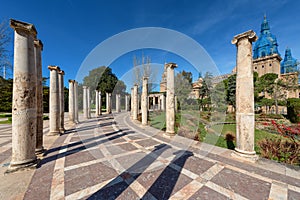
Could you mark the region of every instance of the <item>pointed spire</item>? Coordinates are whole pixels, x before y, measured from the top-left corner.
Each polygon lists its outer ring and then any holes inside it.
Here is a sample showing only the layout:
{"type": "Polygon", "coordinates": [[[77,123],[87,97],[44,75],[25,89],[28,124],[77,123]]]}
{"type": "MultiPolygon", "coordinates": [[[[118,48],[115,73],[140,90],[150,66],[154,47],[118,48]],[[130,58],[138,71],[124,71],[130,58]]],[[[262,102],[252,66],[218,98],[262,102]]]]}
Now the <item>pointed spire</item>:
{"type": "Polygon", "coordinates": [[[266,15],[265,13],[263,23],[261,25],[261,34],[266,34],[270,33],[270,29],[266,15]]]}

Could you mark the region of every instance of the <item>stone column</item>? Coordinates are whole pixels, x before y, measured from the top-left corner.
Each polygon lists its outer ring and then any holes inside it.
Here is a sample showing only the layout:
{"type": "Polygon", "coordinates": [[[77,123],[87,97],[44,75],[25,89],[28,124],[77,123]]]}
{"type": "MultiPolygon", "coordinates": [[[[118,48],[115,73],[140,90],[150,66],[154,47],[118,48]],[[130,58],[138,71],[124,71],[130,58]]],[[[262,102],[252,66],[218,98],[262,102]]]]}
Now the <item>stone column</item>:
{"type": "Polygon", "coordinates": [[[254,92],[253,79],[252,56],[252,42],[256,42],[257,37],[254,31],[251,30],[235,36],[232,41],[232,44],[235,44],[237,48],[237,53],[236,66],[237,70],[236,85],[236,141],[237,145],[235,149],[235,155],[240,156],[249,160],[255,161],[257,158],[256,153],[254,150],[254,128],[255,124],[254,113],[254,92]]]}
{"type": "Polygon", "coordinates": [[[75,86],[74,82],[76,81],[72,80],[69,80],[69,120],[72,125],[75,124],[75,90],[74,86],[75,86]]]}
{"type": "Polygon", "coordinates": [[[87,90],[87,99],[88,113],[88,118],[91,118],[91,110],[90,105],[91,101],[90,96],[90,87],[88,87],[87,90]]]}
{"type": "Polygon", "coordinates": [[[130,108],[130,112],[131,110],[130,114],[132,119],[133,119],[133,114],[134,102],[133,101],[134,97],[133,99],[134,94],[134,90],[135,89],[131,88],[131,95],[130,102],[131,100],[130,105],[131,105],[130,108]]]}
{"type": "Polygon", "coordinates": [[[88,88],[87,86],[83,86],[83,108],[84,118],[86,119],[90,118],[88,116],[88,105],[87,101],[88,103],[87,92],[87,88],[88,88]]]}
{"type": "Polygon", "coordinates": [[[164,111],[165,111],[166,103],[165,102],[166,100],[164,94],[162,94],[161,99],[162,103],[161,104],[161,110],[164,111]]]}
{"type": "Polygon", "coordinates": [[[143,77],[143,84],[142,89],[141,104],[142,120],[142,125],[147,125],[148,121],[148,77],[143,77]]]}
{"type": "Polygon", "coordinates": [[[35,58],[35,62],[37,78],[37,85],[36,89],[37,103],[37,121],[36,140],[36,147],[35,151],[37,154],[42,153],[44,152],[43,141],[43,94],[42,75],[42,60],[41,53],[43,49],[43,45],[41,41],[42,40],[35,40],[34,42],[35,58]]]}
{"type": "Polygon", "coordinates": [[[101,91],[99,91],[99,115],[102,115],[102,100],[101,91]]]}
{"type": "Polygon", "coordinates": [[[74,86],[74,96],[75,102],[74,100],[75,108],[74,112],[75,116],[75,123],[79,123],[78,114],[78,82],[75,81],[74,86]]]}
{"type": "Polygon", "coordinates": [[[110,114],[112,113],[112,104],[111,95],[113,94],[109,93],[105,93],[107,94],[107,113],[110,114]]]}
{"type": "Polygon", "coordinates": [[[34,25],[11,19],[10,21],[10,25],[14,30],[14,69],[12,115],[12,156],[8,172],[35,165],[37,160],[35,153],[36,143],[36,124],[37,116],[36,93],[36,82],[37,76],[35,67],[34,46],[34,42],[37,32],[34,25]]]}
{"type": "Polygon", "coordinates": [[[50,104],[49,108],[50,116],[50,131],[48,135],[58,135],[60,134],[59,130],[60,122],[60,111],[59,92],[59,88],[58,73],[60,70],[61,69],[57,66],[48,66],[48,68],[50,71],[50,104]]]}
{"type": "Polygon", "coordinates": [[[179,111],[178,110],[178,100],[176,94],[174,98],[175,106],[175,112],[179,111]]]}
{"type": "Polygon", "coordinates": [[[125,111],[130,111],[129,106],[129,102],[130,98],[129,100],[129,95],[125,95],[125,111]]]}
{"type": "Polygon", "coordinates": [[[65,75],[64,71],[60,70],[58,73],[59,83],[59,96],[60,112],[60,124],[59,129],[60,133],[64,133],[65,132],[64,123],[64,73],[65,75]]]}
{"type": "Polygon", "coordinates": [[[174,63],[168,63],[167,65],[166,63],[167,73],[167,88],[166,107],[166,133],[170,135],[171,135],[175,134],[175,98],[174,79],[174,68],[176,68],[178,66],[174,63]]]}
{"type": "Polygon", "coordinates": [[[138,102],[138,85],[136,84],[134,84],[133,93],[133,120],[137,120],[138,118],[138,111],[139,107],[138,102]]]}
{"type": "Polygon", "coordinates": [[[121,98],[120,94],[116,94],[116,112],[121,112],[121,98]]]}
{"type": "Polygon", "coordinates": [[[95,90],[95,99],[96,109],[95,116],[98,117],[99,117],[99,91],[97,90],[95,90]]]}

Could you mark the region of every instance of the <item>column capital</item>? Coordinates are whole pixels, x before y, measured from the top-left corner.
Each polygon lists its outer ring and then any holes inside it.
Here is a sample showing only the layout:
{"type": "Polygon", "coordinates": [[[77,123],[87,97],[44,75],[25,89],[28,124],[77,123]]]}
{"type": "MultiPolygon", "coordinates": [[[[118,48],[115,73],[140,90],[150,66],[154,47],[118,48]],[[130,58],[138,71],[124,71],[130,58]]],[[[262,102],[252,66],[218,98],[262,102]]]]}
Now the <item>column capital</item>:
{"type": "Polygon", "coordinates": [[[87,89],[89,87],[87,86],[83,86],[82,85],[83,89],[87,89]]]}
{"type": "Polygon", "coordinates": [[[243,39],[247,39],[251,42],[255,42],[258,38],[256,35],[256,33],[252,30],[248,30],[250,31],[247,31],[243,33],[239,34],[235,36],[234,37],[231,42],[232,44],[236,44],[237,46],[238,41],[243,39]]]}
{"type": "Polygon", "coordinates": [[[41,40],[37,39],[35,39],[34,42],[34,46],[36,47],[40,47],[43,52],[43,44],[41,40]]]}
{"type": "Polygon", "coordinates": [[[178,67],[176,63],[167,63],[165,64],[166,68],[170,67],[169,68],[173,69],[178,67]]]}
{"type": "Polygon", "coordinates": [[[138,84],[136,83],[135,82],[134,87],[138,87],[138,84]]]}
{"type": "Polygon", "coordinates": [[[35,38],[37,34],[37,32],[35,26],[32,24],[31,24],[24,22],[13,19],[10,19],[10,27],[14,29],[15,30],[22,30],[27,32],[33,35],[34,35],[35,38]]]}
{"type": "Polygon", "coordinates": [[[147,76],[143,76],[143,80],[148,80],[150,78],[147,76]]]}
{"type": "MultiPolygon", "coordinates": [[[[69,79],[69,81],[68,79],[69,83],[75,83],[77,81],[69,79]]],[[[83,87],[85,87],[84,85],[83,87]]]]}
{"type": "Polygon", "coordinates": [[[49,67],[48,65],[48,68],[51,72],[53,70],[60,71],[60,68],[58,66],[54,66],[50,65],[49,67]]]}
{"type": "MultiPolygon", "coordinates": [[[[63,70],[59,70],[58,73],[62,75],[65,75],[65,72],[63,70]]],[[[75,81],[74,79],[73,81],[75,81]]]]}

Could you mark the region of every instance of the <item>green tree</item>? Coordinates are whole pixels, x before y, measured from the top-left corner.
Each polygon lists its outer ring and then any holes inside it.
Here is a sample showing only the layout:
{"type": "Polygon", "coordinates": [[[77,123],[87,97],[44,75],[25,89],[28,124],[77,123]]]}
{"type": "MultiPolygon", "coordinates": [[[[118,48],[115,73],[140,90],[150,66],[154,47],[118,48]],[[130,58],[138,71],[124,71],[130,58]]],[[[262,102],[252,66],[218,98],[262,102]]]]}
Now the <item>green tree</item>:
{"type": "Polygon", "coordinates": [[[205,106],[209,108],[208,102],[209,103],[211,103],[210,94],[212,87],[212,79],[213,77],[211,73],[207,71],[203,79],[202,80],[202,84],[199,91],[199,101],[201,108],[201,110],[204,109],[205,106]],[[208,99],[206,100],[204,102],[204,99],[208,99]]]}
{"type": "Polygon", "coordinates": [[[232,105],[235,109],[236,105],[236,74],[235,74],[228,77],[227,82],[226,98],[229,105],[232,105]]]}
{"type": "Polygon", "coordinates": [[[12,108],[12,98],[13,84],[13,80],[11,79],[6,80],[0,76],[0,107],[0,111],[5,112],[11,112],[12,108]]]}
{"type": "Polygon", "coordinates": [[[99,77],[99,80],[96,88],[94,89],[100,90],[102,94],[107,93],[113,93],[115,87],[118,81],[118,80],[117,76],[113,73],[111,68],[107,67],[101,75],[101,77],[99,77]]]}
{"type": "Polygon", "coordinates": [[[189,94],[190,94],[192,90],[192,86],[188,79],[186,79],[182,72],[178,73],[177,73],[175,77],[175,95],[176,95],[178,100],[180,103],[181,108],[185,109],[188,101],[189,94]]]}
{"type": "Polygon", "coordinates": [[[188,71],[183,70],[181,73],[185,80],[186,79],[191,85],[192,83],[192,73],[190,72],[186,72],[188,71]]]}

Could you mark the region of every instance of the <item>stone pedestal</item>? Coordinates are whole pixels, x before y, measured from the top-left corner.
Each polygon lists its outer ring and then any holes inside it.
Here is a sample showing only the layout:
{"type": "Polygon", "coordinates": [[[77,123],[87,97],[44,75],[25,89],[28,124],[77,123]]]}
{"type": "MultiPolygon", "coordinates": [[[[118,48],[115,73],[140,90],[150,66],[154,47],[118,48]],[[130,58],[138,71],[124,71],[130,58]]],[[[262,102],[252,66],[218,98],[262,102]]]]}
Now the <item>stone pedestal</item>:
{"type": "Polygon", "coordinates": [[[10,25],[14,30],[14,69],[12,115],[12,156],[8,172],[14,171],[23,168],[32,166],[36,164],[37,158],[35,153],[36,143],[36,132],[37,128],[36,119],[37,121],[36,86],[37,76],[36,72],[34,50],[34,40],[36,37],[37,32],[34,25],[14,20],[10,20],[10,25]]]}
{"type": "Polygon", "coordinates": [[[125,95],[125,111],[130,111],[129,102],[130,98],[129,100],[129,95],[125,95]]]}
{"type": "Polygon", "coordinates": [[[59,96],[60,112],[60,124],[59,129],[60,133],[64,134],[63,133],[65,132],[64,123],[64,73],[65,75],[64,71],[60,70],[58,73],[59,83],[59,96]]]}
{"type": "Polygon", "coordinates": [[[60,111],[59,92],[59,86],[58,73],[60,70],[61,69],[57,66],[49,66],[48,68],[50,71],[50,104],[49,108],[50,116],[49,122],[50,120],[50,133],[49,131],[48,135],[59,135],[60,133],[59,129],[60,123],[60,111]]]}
{"type": "Polygon", "coordinates": [[[87,119],[89,118],[88,113],[88,104],[87,89],[88,87],[87,86],[83,86],[83,108],[84,118],[87,119]]]}
{"type": "Polygon", "coordinates": [[[99,91],[99,115],[102,115],[102,100],[101,91],[99,91]]]}
{"type": "Polygon", "coordinates": [[[88,118],[91,118],[91,107],[90,106],[91,102],[90,91],[90,87],[88,87],[87,90],[87,99],[88,113],[88,118]]]}
{"type": "Polygon", "coordinates": [[[43,153],[45,150],[43,146],[43,98],[42,69],[42,60],[41,53],[43,49],[43,45],[41,41],[39,40],[35,40],[34,42],[35,58],[35,62],[37,78],[36,96],[37,98],[37,121],[36,140],[36,147],[35,152],[38,154],[43,153]]]}
{"type": "Polygon", "coordinates": [[[131,105],[130,108],[130,113],[131,119],[133,119],[133,115],[134,101],[133,103],[134,90],[135,89],[131,88],[131,93],[130,102],[131,100],[130,105],[131,105]]]}
{"type": "Polygon", "coordinates": [[[75,123],[75,81],[73,80],[69,80],[69,121],[73,126],[75,123]]]}
{"type": "Polygon", "coordinates": [[[166,103],[166,99],[164,95],[162,95],[161,98],[161,110],[164,111],[165,111],[166,103]]]}
{"type": "Polygon", "coordinates": [[[168,63],[167,65],[166,63],[167,75],[167,87],[166,106],[166,133],[169,135],[174,135],[175,133],[175,93],[174,84],[175,86],[174,79],[175,75],[174,72],[174,68],[176,68],[178,66],[174,63],[168,63]]]}
{"type": "Polygon", "coordinates": [[[138,86],[139,85],[135,84],[133,90],[133,115],[132,119],[134,120],[138,120],[138,112],[139,108],[138,101],[138,86]]]}
{"type": "Polygon", "coordinates": [[[120,94],[116,94],[116,112],[121,112],[121,98],[120,94]]]}
{"type": "Polygon", "coordinates": [[[255,124],[254,113],[254,92],[253,79],[252,56],[252,42],[256,42],[257,38],[256,34],[252,30],[238,35],[233,38],[232,43],[237,46],[237,52],[236,67],[237,71],[236,84],[236,142],[235,155],[245,158],[252,161],[258,159],[254,150],[254,128],[255,124]]]}
{"type": "Polygon", "coordinates": [[[141,98],[141,105],[142,121],[142,125],[147,125],[148,123],[148,77],[143,77],[142,95],[141,98]]]}
{"type": "Polygon", "coordinates": [[[74,86],[74,96],[75,102],[74,100],[75,108],[75,112],[74,110],[75,118],[75,123],[79,123],[78,112],[78,82],[75,81],[74,86]]]}
{"type": "Polygon", "coordinates": [[[111,114],[112,112],[112,106],[111,93],[106,93],[106,109],[108,114],[111,114]]]}
{"type": "Polygon", "coordinates": [[[96,106],[94,107],[96,107],[95,116],[98,117],[99,117],[99,91],[97,90],[95,90],[95,102],[96,106]]]}
{"type": "Polygon", "coordinates": [[[175,95],[174,99],[175,105],[175,112],[179,111],[178,110],[178,99],[176,95],[175,95]]]}

